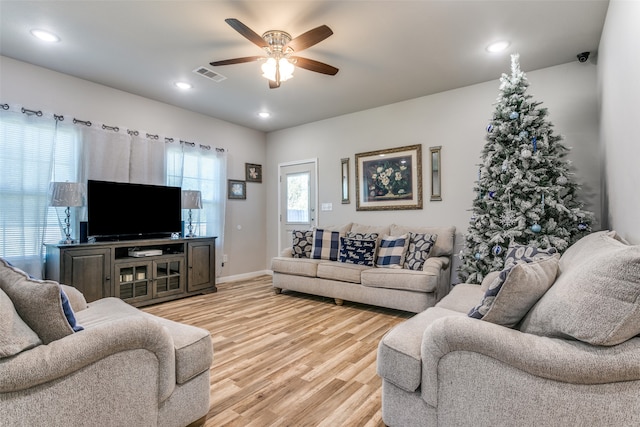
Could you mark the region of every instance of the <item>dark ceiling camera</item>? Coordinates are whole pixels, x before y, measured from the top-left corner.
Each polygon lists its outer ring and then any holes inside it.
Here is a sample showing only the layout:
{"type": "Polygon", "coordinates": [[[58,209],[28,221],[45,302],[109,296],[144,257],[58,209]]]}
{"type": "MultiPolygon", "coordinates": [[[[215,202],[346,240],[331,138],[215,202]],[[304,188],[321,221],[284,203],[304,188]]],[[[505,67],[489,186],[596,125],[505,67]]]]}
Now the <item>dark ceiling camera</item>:
{"type": "Polygon", "coordinates": [[[583,63],[587,61],[589,57],[590,53],[591,52],[582,52],[577,55],[577,58],[579,62],[583,63]]]}

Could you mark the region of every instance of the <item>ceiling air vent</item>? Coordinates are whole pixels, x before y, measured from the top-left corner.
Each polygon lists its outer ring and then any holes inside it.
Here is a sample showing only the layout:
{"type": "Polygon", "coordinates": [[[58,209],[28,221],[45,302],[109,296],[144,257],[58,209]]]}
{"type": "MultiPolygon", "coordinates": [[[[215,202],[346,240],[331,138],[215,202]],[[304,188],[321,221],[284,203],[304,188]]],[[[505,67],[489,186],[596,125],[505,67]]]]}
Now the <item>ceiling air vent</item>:
{"type": "Polygon", "coordinates": [[[194,68],[193,72],[207,78],[216,82],[220,82],[226,79],[226,77],[209,69],[205,67],[199,67],[195,69],[194,68]]]}

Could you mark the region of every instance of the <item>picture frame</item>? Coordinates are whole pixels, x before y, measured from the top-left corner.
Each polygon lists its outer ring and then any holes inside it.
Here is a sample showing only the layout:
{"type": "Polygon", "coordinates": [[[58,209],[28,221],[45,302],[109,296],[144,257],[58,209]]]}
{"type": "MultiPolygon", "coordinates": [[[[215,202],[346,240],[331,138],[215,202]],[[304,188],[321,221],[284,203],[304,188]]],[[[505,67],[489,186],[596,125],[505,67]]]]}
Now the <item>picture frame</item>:
{"type": "Polygon", "coordinates": [[[379,210],[406,210],[423,208],[422,185],[422,144],[413,145],[360,153],[355,154],[356,180],[356,211],[379,210]]]}
{"type": "Polygon", "coordinates": [[[349,183],[349,166],[350,158],[341,158],[341,190],[342,194],[341,203],[344,204],[350,204],[349,183]]]}
{"type": "Polygon", "coordinates": [[[243,200],[246,199],[246,181],[238,180],[228,179],[228,199],[239,199],[243,200]]]}
{"type": "Polygon", "coordinates": [[[441,188],[441,146],[430,147],[430,154],[431,176],[431,194],[430,201],[442,201],[441,188]]]}
{"type": "Polygon", "coordinates": [[[262,166],[258,164],[249,163],[245,163],[245,182],[251,182],[262,183],[262,166]]]}

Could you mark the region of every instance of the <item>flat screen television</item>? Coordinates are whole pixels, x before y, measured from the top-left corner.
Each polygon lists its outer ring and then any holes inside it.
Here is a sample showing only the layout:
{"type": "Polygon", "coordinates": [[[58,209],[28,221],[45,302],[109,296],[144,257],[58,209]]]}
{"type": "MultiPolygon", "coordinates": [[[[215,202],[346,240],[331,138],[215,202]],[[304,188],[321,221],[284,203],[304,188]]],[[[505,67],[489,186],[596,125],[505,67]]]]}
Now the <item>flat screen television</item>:
{"type": "Polygon", "coordinates": [[[87,187],[87,204],[88,214],[87,235],[98,240],[121,240],[170,237],[172,233],[181,232],[182,227],[181,216],[181,188],[176,187],[89,180],[87,187]]]}

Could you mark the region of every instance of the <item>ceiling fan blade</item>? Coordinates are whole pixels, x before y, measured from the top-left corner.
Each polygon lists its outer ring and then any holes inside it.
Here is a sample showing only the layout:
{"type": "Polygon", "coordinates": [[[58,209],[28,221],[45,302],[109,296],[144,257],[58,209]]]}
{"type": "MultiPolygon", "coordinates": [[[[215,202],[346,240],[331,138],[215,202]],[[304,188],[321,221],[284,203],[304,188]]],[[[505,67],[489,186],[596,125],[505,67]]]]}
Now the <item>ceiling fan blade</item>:
{"type": "Polygon", "coordinates": [[[224,20],[234,29],[247,39],[261,48],[267,48],[268,46],[267,42],[259,35],[252,30],[240,21],[234,18],[229,18],[224,20]]]}
{"type": "Polygon", "coordinates": [[[295,61],[295,65],[301,68],[320,73],[330,75],[336,75],[339,69],[330,65],[317,61],[306,58],[298,57],[289,58],[295,61]]]}
{"type": "Polygon", "coordinates": [[[229,65],[242,63],[256,61],[265,58],[258,56],[252,56],[248,57],[244,57],[224,60],[218,61],[210,62],[210,65],[215,66],[229,65]]]}
{"type": "Polygon", "coordinates": [[[333,31],[326,25],[322,25],[306,32],[297,37],[293,39],[284,47],[283,51],[286,51],[287,47],[289,47],[295,51],[300,51],[307,48],[312,46],[322,41],[332,35],[333,31]]]}

